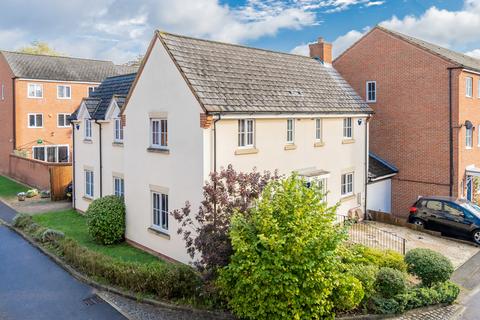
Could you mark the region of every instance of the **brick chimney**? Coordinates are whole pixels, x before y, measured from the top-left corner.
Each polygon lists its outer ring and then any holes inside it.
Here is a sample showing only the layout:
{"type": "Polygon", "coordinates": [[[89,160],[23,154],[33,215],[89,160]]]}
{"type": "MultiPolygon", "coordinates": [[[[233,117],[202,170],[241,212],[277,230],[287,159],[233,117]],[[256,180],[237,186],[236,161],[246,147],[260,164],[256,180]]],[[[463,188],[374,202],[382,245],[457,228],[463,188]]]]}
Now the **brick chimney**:
{"type": "Polygon", "coordinates": [[[309,44],[310,56],[310,57],[319,59],[321,61],[327,64],[332,64],[332,44],[330,43],[325,42],[323,38],[322,37],[318,38],[318,39],[317,43],[309,44]]]}

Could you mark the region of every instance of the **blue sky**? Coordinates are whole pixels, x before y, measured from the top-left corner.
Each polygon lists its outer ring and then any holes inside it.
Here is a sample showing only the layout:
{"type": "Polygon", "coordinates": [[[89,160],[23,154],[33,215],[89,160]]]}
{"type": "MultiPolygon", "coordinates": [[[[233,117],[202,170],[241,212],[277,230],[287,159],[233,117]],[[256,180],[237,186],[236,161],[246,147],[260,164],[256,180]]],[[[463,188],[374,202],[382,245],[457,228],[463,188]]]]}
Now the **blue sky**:
{"type": "Polygon", "coordinates": [[[42,0],[2,0],[2,9],[0,13],[0,49],[15,50],[35,40],[45,41],[57,50],[68,55],[88,58],[109,59],[119,63],[125,62],[144,52],[155,29],[202,38],[242,44],[280,51],[306,54],[308,43],[321,36],[334,44],[334,55],[339,54],[371,28],[377,24],[480,58],[480,0],[263,0],[42,0]]]}

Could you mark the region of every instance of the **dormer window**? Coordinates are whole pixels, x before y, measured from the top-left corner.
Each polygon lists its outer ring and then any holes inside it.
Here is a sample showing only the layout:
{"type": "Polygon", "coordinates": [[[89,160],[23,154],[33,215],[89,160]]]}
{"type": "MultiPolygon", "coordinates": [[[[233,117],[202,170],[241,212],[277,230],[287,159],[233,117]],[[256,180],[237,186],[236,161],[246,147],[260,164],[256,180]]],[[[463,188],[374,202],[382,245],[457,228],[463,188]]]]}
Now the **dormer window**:
{"type": "Polygon", "coordinates": [[[85,119],[84,137],[87,140],[91,140],[92,138],[92,120],[88,119],[85,119]]]}

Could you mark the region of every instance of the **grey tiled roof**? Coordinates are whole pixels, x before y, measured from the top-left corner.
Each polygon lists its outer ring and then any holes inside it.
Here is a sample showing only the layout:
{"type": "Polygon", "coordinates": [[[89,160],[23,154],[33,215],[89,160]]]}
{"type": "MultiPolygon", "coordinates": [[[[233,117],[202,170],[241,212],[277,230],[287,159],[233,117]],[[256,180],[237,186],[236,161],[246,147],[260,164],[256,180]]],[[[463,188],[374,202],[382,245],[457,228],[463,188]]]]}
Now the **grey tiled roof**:
{"type": "Polygon", "coordinates": [[[324,65],[315,59],[297,55],[281,53],[229,44],[197,39],[160,32],[157,34],[171,55],[202,105],[208,112],[227,112],[248,113],[252,112],[319,113],[371,113],[370,109],[333,67],[324,65]]]}
{"type": "Polygon", "coordinates": [[[377,26],[377,28],[391,34],[403,39],[413,44],[421,47],[430,52],[440,56],[465,68],[473,69],[480,72],[480,60],[452,50],[439,46],[417,38],[406,35],[396,31],[391,30],[381,26],[377,26]]]}
{"type": "Polygon", "coordinates": [[[118,75],[126,73],[137,72],[132,67],[118,66],[109,61],[104,61],[43,55],[38,55],[4,51],[0,52],[5,58],[15,76],[21,78],[47,80],[73,81],[92,82],[102,82],[106,77],[118,75]]]}
{"type": "Polygon", "coordinates": [[[377,180],[382,178],[383,177],[398,173],[398,169],[393,165],[389,163],[385,160],[370,152],[369,155],[369,169],[368,176],[369,180],[377,180]]]}
{"type": "MultiPolygon", "coordinates": [[[[136,72],[131,74],[123,75],[106,78],[96,89],[89,98],[82,99],[83,100],[92,119],[99,120],[104,120],[107,111],[112,99],[115,99],[119,108],[122,108],[131,86],[136,76],[136,72]]],[[[71,120],[76,120],[79,109],[78,108],[70,117],[71,120]]]]}

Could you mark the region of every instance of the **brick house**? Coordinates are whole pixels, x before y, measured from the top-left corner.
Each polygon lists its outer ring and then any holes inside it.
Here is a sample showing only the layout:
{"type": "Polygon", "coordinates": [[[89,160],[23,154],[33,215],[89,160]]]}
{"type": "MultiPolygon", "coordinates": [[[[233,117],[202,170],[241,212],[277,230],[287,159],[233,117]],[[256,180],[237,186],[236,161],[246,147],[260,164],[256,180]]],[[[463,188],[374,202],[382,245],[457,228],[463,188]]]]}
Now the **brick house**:
{"type": "Polygon", "coordinates": [[[27,54],[14,52],[0,51],[0,173],[9,174],[10,154],[15,153],[26,157],[49,162],[70,162],[72,146],[71,148],[72,129],[67,118],[76,109],[83,98],[88,96],[91,91],[104,79],[109,76],[131,72],[133,68],[113,65],[113,62],[53,56],[27,54]]]}
{"type": "Polygon", "coordinates": [[[350,84],[367,102],[375,112],[370,125],[370,150],[396,166],[400,172],[392,180],[392,212],[396,215],[403,216],[407,215],[409,206],[421,195],[450,195],[474,200],[477,194],[475,182],[480,173],[480,60],[441,47],[412,37],[377,26],[332,62],[334,66],[350,84]]]}

